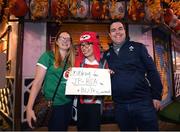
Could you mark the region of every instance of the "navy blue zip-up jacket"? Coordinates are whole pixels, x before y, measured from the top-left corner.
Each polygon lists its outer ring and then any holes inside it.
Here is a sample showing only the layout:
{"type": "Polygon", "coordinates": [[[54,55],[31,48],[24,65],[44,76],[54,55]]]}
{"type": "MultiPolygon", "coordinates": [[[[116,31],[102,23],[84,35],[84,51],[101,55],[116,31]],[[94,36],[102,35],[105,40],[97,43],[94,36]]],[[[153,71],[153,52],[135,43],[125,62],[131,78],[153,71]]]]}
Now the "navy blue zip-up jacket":
{"type": "Polygon", "coordinates": [[[112,96],[115,103],[129,103],[144,100],[154,99],[161,100],[162,86],[162,85],[159,74],[154,63],[152,57],[148,54],[147,50],[143,44],[127,40],[126,41],[120,49],[118,56],[114,51],[112,44],[109,49],[109,50],[104,53],[104,58],[107,60],[109,68],[115,72],[111,77],[112,92],[112,96]]]}

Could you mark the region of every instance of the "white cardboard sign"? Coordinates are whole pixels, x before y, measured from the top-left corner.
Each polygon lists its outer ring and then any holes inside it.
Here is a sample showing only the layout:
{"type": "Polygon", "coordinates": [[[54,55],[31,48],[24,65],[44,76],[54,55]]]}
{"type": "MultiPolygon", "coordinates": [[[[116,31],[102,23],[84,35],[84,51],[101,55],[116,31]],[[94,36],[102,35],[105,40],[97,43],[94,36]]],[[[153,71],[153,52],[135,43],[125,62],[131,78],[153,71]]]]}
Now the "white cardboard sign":
{"type": "Polygon", "coordinates": [[[72,68],[71,73],[70,71],[68,79],[67,81],[65,94],[68,95],[111,95],[111,85],[110,74],[108,70],[107,69],[89,68],[72,68]]]}

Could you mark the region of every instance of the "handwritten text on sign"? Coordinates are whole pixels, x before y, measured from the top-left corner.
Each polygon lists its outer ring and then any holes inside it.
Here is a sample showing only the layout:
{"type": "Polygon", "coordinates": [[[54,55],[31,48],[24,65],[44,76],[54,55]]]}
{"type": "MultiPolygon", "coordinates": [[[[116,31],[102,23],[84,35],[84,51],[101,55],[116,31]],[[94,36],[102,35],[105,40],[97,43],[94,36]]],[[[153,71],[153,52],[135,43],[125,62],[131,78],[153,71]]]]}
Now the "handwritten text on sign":
{"type": "Polygon", "coordinates": [[[69,74],[68,81],[67,81],[65,94],[68,95],[111,95],[111,89],[110,74],[108,70],[107,69],[89,68],[72,68],[72,70],[69,74]]]}

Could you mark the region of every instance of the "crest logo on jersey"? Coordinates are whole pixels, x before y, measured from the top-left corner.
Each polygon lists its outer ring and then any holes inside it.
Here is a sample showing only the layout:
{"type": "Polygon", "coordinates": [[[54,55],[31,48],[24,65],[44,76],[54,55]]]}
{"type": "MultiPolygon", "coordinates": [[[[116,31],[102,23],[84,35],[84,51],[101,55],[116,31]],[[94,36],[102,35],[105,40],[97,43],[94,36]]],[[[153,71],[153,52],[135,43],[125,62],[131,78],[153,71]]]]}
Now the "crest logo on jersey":
{"type": "Polygon", "coordinates": [[[69,70],[65,70],[67,71],[64,71],[63,76],[66,80],[68,79],[69,75],[69,70]]]}
{"type": "Polygon", "coordinates": [[[129,48],[129,51],[133,51],[134,49],[133,45],[132,47],[131,45],[129,48]]]}

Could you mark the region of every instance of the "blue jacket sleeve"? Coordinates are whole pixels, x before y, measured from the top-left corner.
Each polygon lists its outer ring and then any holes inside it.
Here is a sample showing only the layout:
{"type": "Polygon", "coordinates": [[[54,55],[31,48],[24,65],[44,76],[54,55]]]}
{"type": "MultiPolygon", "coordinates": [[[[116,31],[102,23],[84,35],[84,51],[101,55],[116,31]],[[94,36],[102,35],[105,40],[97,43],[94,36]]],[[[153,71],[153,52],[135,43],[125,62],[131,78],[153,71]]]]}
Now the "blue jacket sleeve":
{"type": "Polygon", "coordinates": [[[149,55],[147,50],[145,46],[143,44],[141,47],[141,57],[144,64],[145,68],[147,72],[147,78],[149,81],[151,86],[152,98],[154,99],[161,100],[162,96],[162,91],[163,87],[161,81],[160,76],[157,70],[156,65],[155,65],[153,60],[151,56],[149,55]]]}

